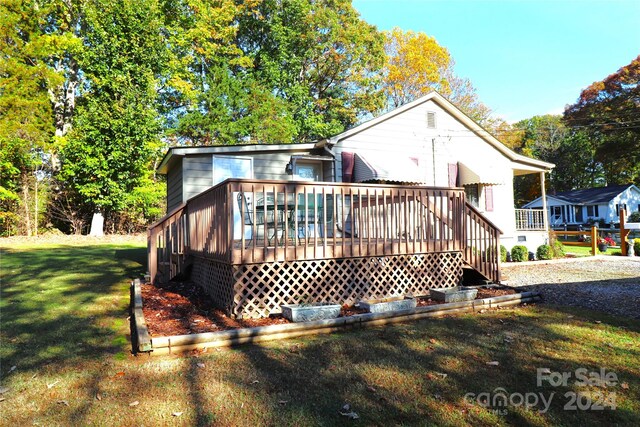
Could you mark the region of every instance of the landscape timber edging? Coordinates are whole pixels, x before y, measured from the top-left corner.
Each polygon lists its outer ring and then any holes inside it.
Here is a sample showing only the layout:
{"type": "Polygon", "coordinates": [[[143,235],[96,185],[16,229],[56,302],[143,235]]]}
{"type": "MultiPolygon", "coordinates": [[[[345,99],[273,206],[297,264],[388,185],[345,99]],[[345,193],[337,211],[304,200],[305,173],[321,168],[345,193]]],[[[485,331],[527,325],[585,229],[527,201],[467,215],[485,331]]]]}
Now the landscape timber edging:
{"type": "Polygon", "coordinates": [[[150,335],[147,328],[142,309],[141,283],[139,279],[135,279],[131,284],[131,315],[132,315],[135,327],[135,339],[134,352],[150,352],[153,350],[150,335]]]}
{"type": "MultiPolygon", "coordinates": [[[[374,326],[420,319],[508,306],[531,302],[538,302],[541,298],[540,294],[534,290],[520,293],[461,302],[449,303],[381,313],[366,313],[332,319],[248,328],[184,335],[157,337],[150,339],[149,347],[143,346],[140,337],[149,336],[140,305],[140,316],[135,316],[136,326],[139,342],[138,349],[142,352],[149,352],[153,355],[178,354],[193,350],[202,350],[208,348],[227,347],[237,345],[304,336],[308,335],[334,332],[342,329],[374,326]],[[141,320],[142,324],[137,323],[141,320]]],[[[132,285],[139,295],[139,283],[137,287],[132,285]]]]}

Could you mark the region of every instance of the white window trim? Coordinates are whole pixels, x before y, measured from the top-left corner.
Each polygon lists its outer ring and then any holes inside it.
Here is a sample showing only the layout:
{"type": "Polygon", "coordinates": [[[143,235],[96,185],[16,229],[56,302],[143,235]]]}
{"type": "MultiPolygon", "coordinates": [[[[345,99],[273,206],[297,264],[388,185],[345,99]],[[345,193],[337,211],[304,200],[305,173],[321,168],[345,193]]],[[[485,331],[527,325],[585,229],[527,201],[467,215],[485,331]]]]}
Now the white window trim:
{"type": "Polygon", "coordinates": [[[232,156],[212,155],[212,173],[211,177],[213,186],[220,184],[215,182],[215,168],[216,170],[215,161],[217,158],[222,159],[232,159],[245,160],[249,160],[250,164],[250,179],[254,179],[254,160],[252,157],[238,156],[232,156]]]}
{"type": "Polygon", "coordinates": [[[324,166],[321,160],[311,160],[296,158],[292,159],[292,170],[293,168],[292,175],[294,180],[297,181],[322,182],[323,182],[324,178],[324,166]],[[314,180],[315,179],[303,178],[299,177],[296,173],[296,168],[298,164],[313,164],[319,167],[320,176],[318,181],[314,180]]]}

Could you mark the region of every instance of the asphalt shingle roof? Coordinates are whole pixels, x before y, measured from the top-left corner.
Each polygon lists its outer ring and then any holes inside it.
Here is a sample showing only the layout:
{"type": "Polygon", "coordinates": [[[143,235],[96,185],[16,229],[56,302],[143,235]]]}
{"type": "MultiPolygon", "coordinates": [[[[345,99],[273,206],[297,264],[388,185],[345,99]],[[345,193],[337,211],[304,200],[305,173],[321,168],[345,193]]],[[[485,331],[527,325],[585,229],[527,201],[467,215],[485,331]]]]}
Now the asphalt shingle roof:
{"type": "Polygon", "coordinates": [[[624,184],[626,185],[621,185],[605,187],[559,192],[554,195],[550,193],[550,197],[552,197],[566,201],[573,204],[589,204],[608,203],[616,196],[631,186],[631,184],[624,184]]]}

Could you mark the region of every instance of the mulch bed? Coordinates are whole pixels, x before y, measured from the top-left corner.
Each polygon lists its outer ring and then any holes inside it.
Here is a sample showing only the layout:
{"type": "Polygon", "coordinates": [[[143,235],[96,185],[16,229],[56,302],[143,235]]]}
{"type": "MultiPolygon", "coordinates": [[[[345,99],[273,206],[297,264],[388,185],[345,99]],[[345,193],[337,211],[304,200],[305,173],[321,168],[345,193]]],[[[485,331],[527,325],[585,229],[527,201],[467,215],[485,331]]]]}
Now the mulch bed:
{"type": "MultiPolygon", "coordinates": [[[[209,296],[199,287],[190,282],[170,282],[169,284],[158,286],[147,284],[142,284],[143,311],[149,332],[153,336],[185,335],[198,333],[211,332],[241,328],[264,326],[291,323],[279,315],[261,319],[234,319],[226,315],[222,310],[213,308],[213,303],[209,296]]],[[[516,293],[511,289],[478,289],[478,298],[486,298],[516,293]]],[[[344,305],[341,311],[340,317],[364,313],[367,311],[357,307],[344,305]]],[[[418,306],[436,305],[441,303],[428,298],[419,298],[418,306]]]]}

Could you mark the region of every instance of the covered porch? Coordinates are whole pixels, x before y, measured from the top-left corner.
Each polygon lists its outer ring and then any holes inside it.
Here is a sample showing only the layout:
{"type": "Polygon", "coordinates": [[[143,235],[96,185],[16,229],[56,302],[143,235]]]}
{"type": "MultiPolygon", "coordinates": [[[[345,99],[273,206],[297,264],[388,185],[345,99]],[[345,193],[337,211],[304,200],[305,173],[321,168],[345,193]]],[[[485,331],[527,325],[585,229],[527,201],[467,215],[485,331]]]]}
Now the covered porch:
{"type": "Polygon", "coordinates": [[[499,257],[499,230],[466,202],[464,189],[415,186],[249,180],[229,179],[185,202],[149,229],[149,271],[153,282],[163,282],[182,275],[206,289],[217,305],[235,316],[261,317],[279,312],[281,304],[328,301],[351,305],[362,299],[408,294],[419,296],[428,294],[429,289],[455,286],[460,283],[464,264],[475,269],[488,279],[496,282],[500,280],[499,257]]]}

